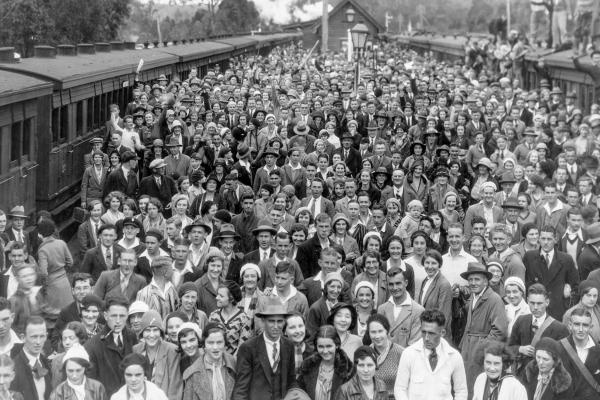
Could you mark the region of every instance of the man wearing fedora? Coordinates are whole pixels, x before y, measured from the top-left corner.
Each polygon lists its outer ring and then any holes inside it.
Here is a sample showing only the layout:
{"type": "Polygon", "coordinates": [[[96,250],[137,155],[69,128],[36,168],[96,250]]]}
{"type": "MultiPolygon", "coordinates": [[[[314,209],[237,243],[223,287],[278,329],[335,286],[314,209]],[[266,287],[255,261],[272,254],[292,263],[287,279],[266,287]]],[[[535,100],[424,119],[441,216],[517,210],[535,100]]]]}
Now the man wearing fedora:
{"type": "Polygon", "coordinates": [[[190,157],[181,153],[182,149],[182,146],[176,137],[172,137],[168,140],[167,140],[165,145],[170,153],[164,160],[166,167],[165,174],[175,179],[181,176],[186,176],[190,167],[190,157]]]}
{"type": "Polygon", "coordinates": [[[240,270],[243,264],[244,253],[234,251],[235,246],[241,237],[235,230],[234,225],[227,223],[223,223],[218,233],[214,234],[213,238],[219,249],[223,254],[223,267],[222,276],[224,280],[240,282],[240,270]]]}
{"type": "MultiPolygon", "coordinates": [[[[430,186],[428,195],[429,197],[428,205],[429,211],[440,210],[445,207],[444,203],[445,197],[448,192],[452,192],[456,194],[457,199],[459,198],[458,191],[453,186],[449,185],[450,172],[448,168],[441,166],[435,170],[434,180],[434,184],[430,186]]],[[[461,203],[457,201],[457,212],[461,213],[463,212],[461,203]]]]}
{"type": "Polygon", "coordinates": [[[510,197],[504,201],[501,206],[504,210],[505,216],[503,223],[507,226],[511,233],[510,244],[511,245],[517,244],[522,240],[521,231],[522,224],[518,220],[520,211],[524,208],[519,205],[517,199],[514,197],[510,197]]]}
{"type": "Polygon", "coordinates": [[[258,242],[258,248],[252,251],[245,253],[243,264],[252,263],[257,265],[271,258],[275,251],[271,248],[273,237],[277,234],[277,230],[274,228],[269,220],[264,219],[258,222],[257,226],[252,231],[256,242],[258,242]]]}
{"type": "Polygon", "coordinates": [[[262,168],[257,169],[254,177],[254,181],[252,186],[255,193],[259,193],[259,190],[262,185],[270,182],[269,176],[271,171],[279,169],[275,163],[275,162],[279,156],[279,152],[273,148],[269,146],[263,153],[265,164],[262,168]]]}
{"type": "Polygon", "coordinates": [[[212,228],[203,222],[202,218],[197,218],[191,225],[186,226],[184,230],[190,242],[188,258],[192,267],[198,269],[203,269],[203,263],[206,258],[210,248],[210,244],[206,240],[207,236],[212,232],[212,228]]]}
{"type": "Polygon", "coordinates": [[[577,303],[578,299],[578,287],[580,279],[576,269],[574,261],[569,254],[556,250],[557,231],[554,226],[546,225],[541,228],[539,237],[540,249],[527,251],[523,258],[523,262],[527,265],[526,274],[524,282],[528,288],[535,283],[542,283],[549,293],[549,297],[550,303],[548,307],[548,314],[557,320],[561,320],[566,310],[572,305],[577,303]]]}
{"type": "Polygon", "coordinates": [[[353,176],[356,176],[359,171],[362,167],[362,159],[359,152],[353,145],[354,141],[354,137],[348,132],[343,132],[341,140],[341,147],[335,150],[332,154],[339,154],[347,167],[349,169],[353,176]]]}
{"type": "Polygon", "coordinates": [[[125,151],[121,156],[121,167],[112,171],[107,177],[103,192],[103,198],[105,198],[110,192],[117,191],[121,192],[128,197],[135,198],[137,197],[139,186],[138,177],[135,168],[137,168],[138,162],[138,157],[133,151],[125,151]]]}
{"type": "Polygon", "coordinates": [[[17,205],[10,210],[7,214],[10,222],[10,227],[3,232],[0,237],[4,242],[6,244],[13,241],[23,244],[30,255],[32,248],[29,236],[24,230],[27,217],[24,206],[20,205],[17,205]]]}
{"type": "Polygon", "coordinates": [[[478,354],[490,340],[502,342],[506,339],[508,326],[508,322],[502,298],[487,285],[492,276],[483,264],[476,262],[469,262],[465,272],[461,273],[461,277],[466,280],[471,294],[466,306],[467,310],[467,320],[465,330],[459,347],[464,360],[470,399],[476,377],[483,371],[483,365],[478,359],[478,354]]]}
{"type": "Polygon", "coordinates": [[[147,196],[158,198],[163,206],[163,210],[169,204],[173,196],[178,193],[177,185],[173,178],[165,174],[165,169],[167,166],[166,159],[155,159],[149,164],[149,169],[152,173],[152,175],[142,178],[140,185],[140,195],[149,195],[147,196]]]}
{"type": "Polygon", "coordinates": [[[237,148],[237,161],[232,167],[231,171],[236,170],[238,173],[238,179],[240,183],[248,187],[252,187],[252,173],[250,159],[250,149],[246,143],[240,143],[237,148]]]}
{"type": "Polygon", "coordinates": [[[236,370],[237,374],[232,396],[232,400],[280,400],[284,398],[289,389],[297,387],[295,372],[295,354],[294,346],[287,338],[283,337],[283,329],[285,322],[285,318],[288,314],[286,309],[278,297],[269,297],[261,312],[255,316],[262,319],[264,330],[262,334],[246,341],[238,348],[236,370]]]}

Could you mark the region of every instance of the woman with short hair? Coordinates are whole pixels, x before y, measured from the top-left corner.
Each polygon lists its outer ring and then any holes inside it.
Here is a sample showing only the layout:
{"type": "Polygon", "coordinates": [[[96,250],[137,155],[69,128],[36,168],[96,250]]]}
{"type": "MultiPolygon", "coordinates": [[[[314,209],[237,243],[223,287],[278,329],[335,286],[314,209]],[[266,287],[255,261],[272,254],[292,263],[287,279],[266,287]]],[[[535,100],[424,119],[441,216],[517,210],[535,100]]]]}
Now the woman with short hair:
{"type": "Polygon", "coordinates": [[[88,352],[79,344],[75,344],[68,349],[62,358],[62,370],[67,380],[61,383],[56,386],[50,395],[50,400],[107,400],[108,398],[105,388],[99,381],[86,377],[86,373],[90,367],[90,362],[88,352]]]}
{"type": "Polygon", "coordinates": [[[483,365],[484,371],[477,378],[474,384],[473,393],[473,400],[528,400],[527,392],[525,388],[517,378],[511,374],[512,356],[504,343],[496,342],[491,342],[485,347],[484,351],[483,365]]]}
{"type": "Polygon", "coordinates": [[[226,330],[227,344],[227,352],[232,355],[236,355],[239,346],[251,336],[251,322],[247,315],[238,306],[242,299],[242,293],[238,284],[232,281],[225,281],[219,285],[216,298],[217,304],[217,309],[210,314],[208,318],[209,322],[215,322],[224,325],[226,330]]]}
{"type": "Polygon", "coordinates": [[[376,376],[377,368],[377,356],[374,349],[368,346],[360,346],[354,353],[354,364],[356,372],[350,380],[342,385],[335,396],[335,400],[389,400],[389,394],[385,382],[376,376]]]}

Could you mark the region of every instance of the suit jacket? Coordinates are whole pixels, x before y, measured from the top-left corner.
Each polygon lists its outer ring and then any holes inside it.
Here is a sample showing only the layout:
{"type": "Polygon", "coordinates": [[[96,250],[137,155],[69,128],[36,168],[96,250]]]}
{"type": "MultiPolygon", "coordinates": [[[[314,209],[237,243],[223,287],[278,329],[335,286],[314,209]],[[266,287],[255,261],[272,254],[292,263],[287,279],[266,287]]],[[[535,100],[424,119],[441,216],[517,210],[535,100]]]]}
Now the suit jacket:
{"type": "Polygon", "coordinates": [[[362,158],[359,151],[352,147],[349,150],[348,158],[345,160],[344,154],[344,150],[341,146],[340,148],[336,149],[333,154],[340,154],[342,161],[344,161],[346,165],[350,170],[353,176],[356,176],[362,167],[362,158]]]}
{"type": "Polygon", "coordinates": [[[378,168],[383,167],[387,169],[392,162],[392,158],[384,155],[379,158],[379,156],[374,155],[370,157],[370,160],[373,165],[373,171],[377,171],[378,168]]]}
{"type": "MultiPolygon", "coordinates": [[[[220,210],[221,209],[227,210],[234,214],[238,214],[242,212],[242,206],[238,196],[236,195],[236,191],[234,190],[225,189],[223,185],[220,193],[219,206],[220,210]]],[[[252,191],[251,187],[240,184],[239,187],[239,193],[240,197],[244,192],[250,192],[252,191]]]]}
{"type": "Polygon", "coordinates": [[[190,166],[190,157],[184,154],[180,154],[178,159],[176,159],[171,155],[164,158],[166,164],[165,175],[175,178],[175,176],[186,176],[190,166]]]}
{"type": "MultiPolygon", "coordinates": [[[[33,256],[37,256],[37,252],[33,252],[33,245],[27,232],[24,228],[22,233],[23,239],[24,244],[29,254],[33,256]]],[[[6,244],[12,241],[16,241],[17,240],[12,228],[8,225],[5,232],[0,235],[0,237],[4,242],[6,244]]]]}
{"type": "MultiPolygon", "coordinates": [[[[97,281],[102,271],[108,270],[101,245],[100,245],[86,251],[79,271],[91,274],[94,280],[97,281]]],[[[118,258],[121,251],[121,246],[115,245],[112,252],[112,265],[111,269],[118,269],[118,258]]]]}
{"type": "MultiPolygon", "coordinates": [[[[578,237],[576,241],[576,253],[577,255],[581,254],[582,251],[584,247],[585,243],[588,238],[588,235],[585,229],[580,230],[582,231],[583,240],[582,240],[578,237]]],[[[557,245],[558,250],[566,253],[567,251],[567,243],[568,245],[567,233],[565,232],[558,242],[557,245]]]]}
{"type": "MultiPolygon", "coordinates": [[[[314,235],[312,238],[306,241],[301,245],[298,248],[296,259],[302,271],[302,273],[305,279],[312,277],[319,271],[318,260],[320,256],[321,249],[321,245],[317,235],[314,235]]],[[[329,244],[330,246],[334,244],[328,237],[329,244]]]]}
{"type": "MultiPolygon", "coordinates": [[[[75,254],[78,260],[82,260],[84,256],[86,251],[99,245],[94,237],[93,229],[94,230],[93,226],[89,219],[88,219],[79,225],[77,233],[77,250],[75,254]]],[[[100,220],[97,227],[99,227],[103,224],[100,220]]]]}
{"type": "MultiPolygon", "coordinates": [[[[520,120],[527,126],[525,127],[532,127],[533,125],[533,113],[526,108],[524,108],[521,112],[520,116],[520,120]]],[[[506,111],[511,111],[509,110],[508,110],[506,111]]]]}
{"type": "Polygon", "coordinates": [[[102,167],[100,178],[99,180],[92,165],[91,167],[85,169],[82,179],[81,188],[81,202],[87,202],[93,199],[103,200],[103,191],[106,180],[108,175],[108,171],[106,167],[102,167]]]}
{"type": "Polygon", "coordinates": [[[252,176],[251,172],[250,172],[238,162],[237,162],[232,166],[232,170],[235,170],[234,169],[238,171],[238,179],[240,183],[249,187],[252,187],[252,176]]]}
{"type": "Polygon", "coordinates": [[[159,189],[154,176],[150,175],[142,179],[140,183],[140,187],[139,191],[140,195],[145,194],[159,199],[164,208],[169,204],[173,196],[178,193],[177,185],[172,177],[165,175],[161,176],[161,185],[159,189]]]}
{"type": "Polygon", "coordinates": [[[422,292],[425,282],[417,290],[416,300],[426,309],[437,309],[445,315],[446,319],[446,340],[450,339],[452,333],[451,329],[452,315],[452,290],[450,284],[440,271],[434,278],[426,293],[423,296],[422,292]]]}
{"type": "MultiPolygon", "coordinates": [[[[23,344],[14,344],[10,354],[15,364],[14,370],[15,372],[15,377],[10,385],[10,389],[21,393],[26,400],[40,400],[35,386],[32,369],[26,356],[23,349],[23,344]]],[[[52,391],[51,366],[47,359],[41,354],[39,358],[41,365],[49,372],[44,376],[45,386],[45,391],[43,399],[48,400],[52,391]]]]}
{"type": "Polygon", "coordinates": [[[303,182],[306,177],[306,171],[304,167],[298,168],[300,169],[294,170],[288,163],[281,168],[282,180],[281,185],[283,186],[290,185],[295,186],[299,182],[303,182]]]}
{"type": "Polygon", "coordinates": [[[572,257],[566,253],[555,250],[554,255],[549,268],[539,250],[532,250],[525,253],[523,259],[523,263],[527,266],[525,283],[527,287],[535,283],[542,283],[549,292],[550,303],[546,312],[556,319],[561,321],[566,310],[578,302],[578,291],[579,277],[572,257]],[[571,285],[571,298],[564,299],[563,292],[565,284],[571,285]]]}
{"type": "MultiPolygon", "coordinates": [[[[323,196],[321,196],[321,200],[320,213],[324,213],[328,214],[332,219],[335,213],[335,207],[332,201],[328,199],[323,196]]],[[[300,207],[308,207],[308,205],[312,197],[306,197],[301,200],[300,207]]]]}
{"type": "Polygon", "coordinates": [[[378,307],[377,312],[385,316],[390,323],[390,327],[389,334],[393,342],[398,344],[403,347],[407,347],[408,345],[412,344],[421,338],[421,330],[420,316],[425,309],[411,298],[411,304],[407,306],[403,306],[398,318],[394,318],[394,307],[396,306],[389,301],[378,307]]]}
{"type": "Polygon", "coordinates": [[[238,349],[236,370],[237,377],[232,396],[232,400],[260,400],[283,399],[288,390],[297,386],[295,371],[295,359],[294,346],[287,338],[280,337],[279,361],[278,368],[280,376],[279,387],[279,393],[274,393],[274,385],[273,380],[276,376],[269,361],[264,335],[259,335],[243,343],[238,349]]]}
{"type": "Polygon", "coordinates": [[[146,280],[143,276],[134,273],[131,276],[125,293],[122,292],[120,284],[120,268],[108,271],[103,271],[97,281],[94,287],[94,294],[104,300],[106,297],[117,295],[127,298],[130,302],[134,301],[139,290],[146,286],[146,280]]]}
{"type": "Polygon", "coordinates": [[[104,187],[103,198],[111,192],[114,191],[119,191],[125,194],[127,197],[136,198],[138,192],[139,186],[137,174],[133,170],[129,170],[127,179],[126,180],[122,168],[118,168],[110,173],[107,177],[104,187]]]}
{"type": "MultiPolygon", "coordinates": [[[[155,361],[151,374],[148,374],[152,382],[162,389],[169,399],[181,399],[183,395],[183,387],[182,374],[180,370],[180,355],[178,351],[178,346],[163,339],[157,349],[155,361]]],[[[133,346],[132,350],[134,353],[143,354],[146,350],[145,343],[138,343],[133,346]]]]}
{"type": "MultiPolygon", "coordinates": [[[[465,232],[464,232],[466,237],[470,237],[472,228],[471,222],[473,217],[476,215],[483,216],[484,214],[484,207],[482,203],[478,203],[473,205],[468,208],[465,214],[464,224],[463,224],[465,232]]],[[[492,210],[493,214],[494,222],[500,222],[503,218],[504,213],[502,208],[494,205],[492,210]]]]}
{"type": "Polygon", "coordinates": [[[600,266],[600,255],[594,246],[585,244],[583,247],[577,259],[577,264],[579,272],[579,277],[581,281],[587,279],[591,272],[597,270],[600,266]]]}
{"type": "MultiPolygon", "coordinates": [[[[260,264],[260,249],[257,249],[245,254],[243,258],[242,265],[249,263],[252,263],[258,265],[260,264]]],[[[275,250],[271,248],[269,254],[269,258],[273,256],[275,254],[275,250]]]]}
{"type": "MultiPolygon", "coordinates": [[[[532,329],[533,316],[529,314],[519,316],[515,322],[512,329],[508,344],[510,350],[517,358],[521,367],[517,374],[521,375],[525,366],[532,358],[519,353],[518,350],[520,346],[524,346],[532,344],[534,333],[532,329]]],[[[554,320],[544,331],[540,337],[549,337],[557,341],[563,338],[568,337],[570,333],[566,326],[559,321],[554,320]]]]}

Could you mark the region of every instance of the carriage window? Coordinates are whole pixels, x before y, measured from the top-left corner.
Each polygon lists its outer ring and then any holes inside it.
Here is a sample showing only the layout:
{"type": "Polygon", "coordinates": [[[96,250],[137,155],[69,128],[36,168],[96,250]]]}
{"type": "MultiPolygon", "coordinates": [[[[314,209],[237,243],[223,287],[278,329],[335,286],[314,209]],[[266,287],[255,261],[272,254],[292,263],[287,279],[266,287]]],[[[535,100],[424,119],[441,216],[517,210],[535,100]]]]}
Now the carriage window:
{"type": "Polygon", "coordinates": [[[76,136],[80,136],[83,135],[85,129],[84,125],[83,116],[83,101],[81,101],[76,104],[76,136]]]}
{"type": "Polygon", "coordinates": [[[94,126],[94,98],[89,98],[87,101],[87,131],[89,132],[93,130],[94,126]]]}
{"type": "Polygon", "coordinates": [[[11,162],[18,161],[20,160],[21,153],[22,137],[22,123],[20,120],[19,122],[13,123],[11,127],[11,151],[10,158],[11,162]]]}
{"type": "Polygon", "coordinates": [[[60,108],[55,108],[52,112],[51,130],[52,132],[52,141],[53,145],[59,142],[60,119],[60,108]]]}
{"type": "Polygon", "coordinates": [[[62,142],[66,141],[69,131],[69,111],[68,106],[64,106],[60,108],[60,122],[59,141],[62,142]]]}
{"type": "Polygon", "coordinates": [[[34,118],[27,118],[23,123],[23,136],[22,134],[23,139],[22,156],[28,160],[32,160],[33,149],[32,147],[33,143],[34,127],[34,118]]]}
{"type": "Polygon", "coordinates": [[[102,104],[100,95],[94,97],[94,125],[95,129],[100,127],[102,122],[101,115],[101,110],[102,104]]]}

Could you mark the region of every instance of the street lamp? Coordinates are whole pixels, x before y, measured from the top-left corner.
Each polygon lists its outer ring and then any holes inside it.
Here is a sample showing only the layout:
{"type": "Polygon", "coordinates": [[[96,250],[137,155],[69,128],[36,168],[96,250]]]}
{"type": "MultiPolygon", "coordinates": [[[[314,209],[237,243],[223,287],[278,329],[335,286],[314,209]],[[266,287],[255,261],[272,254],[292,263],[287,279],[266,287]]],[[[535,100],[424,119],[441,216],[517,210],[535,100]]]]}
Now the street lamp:
{"type": "Polygon", "coordinates": [[[368,27],[362,23],[358,23],[350,30],[351,38],[356,60],[355,71],[355,91],[358,87],[359,75],[359,54],[362,49],[363,53],[365,48],[369,32],[368,27]]]}
{"type": "Polygon", "coordinates": [[[355,16],[355,10],[351,7],[349,7],[346,11],[345,16],[346,14],[346,22],[350,23],[354,22],[355,16]]]}

